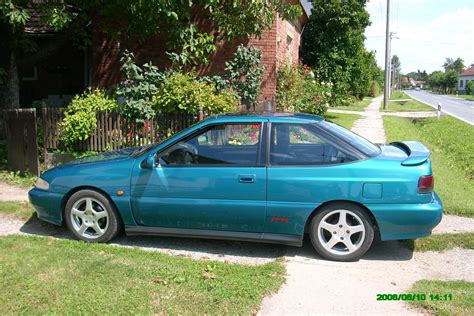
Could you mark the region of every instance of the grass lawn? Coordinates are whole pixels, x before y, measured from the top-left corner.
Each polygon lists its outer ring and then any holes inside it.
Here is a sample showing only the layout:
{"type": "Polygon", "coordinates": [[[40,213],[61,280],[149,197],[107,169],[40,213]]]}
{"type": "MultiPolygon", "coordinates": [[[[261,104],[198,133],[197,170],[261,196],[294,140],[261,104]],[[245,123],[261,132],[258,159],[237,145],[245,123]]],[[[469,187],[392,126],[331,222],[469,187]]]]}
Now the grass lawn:
{"type": "Polygon", "coordinates": [[[362,100],[358,101],[351,105],[347,106],[340,106],[330,107],[330,109],[344,110],[357,111],[364,111],[367,106],[369,105],[373,98],[371,97],[364,97],[362,100]]]}
{"type": "Polygon", "coordinates": [[[426,293],[426,300],[422,301],[407,301],[415,306],[425,310],[431,314],[440,315],[474,315],[474,283],[465,281],[444,281],[424,280],[420,280],[413,285],[407,293],[426,293]],[[446,294],[451,294],[452,298],[451,300],[431,300],[429,294],[438,294],[442,296],[446,294]]]}
{"type": "Polygon", "coordinates": [[[342,126],[348,129],[351,129],[355,121],[361,117],[361,115],[353,114],[333,113],[329,113],[329,112],[324,115],[325,119],[342,126]]]}
{"type": "Polygon", "coordinates": [[[10,201],[0,201],[0,214],[15,217],[27,221],[35,212],[33,208],[28,202],[10,201]]]}
{"type": "Polygon", "coordinates": [[[474,101],[474,95],[454,95],[454,96],[462,99],[474,101]]]}
{"type": "Polygon", "coordinates": [[[280,259],[264,265],[250,266],[168,256],[164,254],[101,244],[92,244],[76,241],[16,235],[0,238],[0,314],[103,314],[213,314],[251,314],[255,312],[264,296],[278,289],[284,281],[285,269],[280,259]]]}
{"type": "Polygon", "coordinates": [[[474,217],[474,142],[469,140],[474,139],[474,128],[466,123],[451,117],[433,118],[414,120],[404,118],[384,116],[384,125],[388,142],[404,140],[418,140],[425,144],[432,152],[431,159],[435,181],[435,189],[442,199],[446,213],[474,217]]]}
{"type": "Polygon", "coordinates": [[[474,249],[474,233],[459,233],[457,234],[448,234],[432,235],[431,237],[415,239],[414,241],[410,241],[410,247],[415,251],[425,252],[426,251],[441,251],[451,249],[456,247],[468,249],[474,249]]]}
{"type": "Polygon", "coordinates": [[[390,100],[403,99],[410,99],[412,100],[402,105],[392,101],[388,103],[388,109],[386,110],[383,109],[383,103],[381,106],[381,110],[387,112],[406,112],[429,111],[434,111],[436,110],[432,107],[415,100],[408,96],[405,92],[401,91],[394,91],[391,95],[390,100]]]}

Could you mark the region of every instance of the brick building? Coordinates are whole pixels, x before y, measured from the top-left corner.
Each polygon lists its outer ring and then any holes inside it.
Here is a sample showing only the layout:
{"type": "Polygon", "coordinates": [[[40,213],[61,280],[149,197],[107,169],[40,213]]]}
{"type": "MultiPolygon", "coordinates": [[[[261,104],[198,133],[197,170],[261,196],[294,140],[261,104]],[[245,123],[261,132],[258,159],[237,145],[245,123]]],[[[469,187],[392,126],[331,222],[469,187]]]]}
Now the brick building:
{"type": "MultiPolygon", "coordinates": [[[[121,80],[119,61],[121,52],[126,48],[134,53],[137,59],[138,63],[151,62],[161,68],[165,68],[170,63],[166,55],[166,44],[162,37],[152,38],[141,44],[137,42],[118,42],[98,33],[93,33],[91,49],[86,53],[75,50],[71,45],[33,69],[27,69],[23,71],[28,76],[22,76],[21,89],[23,106],[30,106],[33,101],[40,100],[50,100],[53,105],[63,105],[70,100],[71,95],[79,93],[87,86],[99,87],[104,88],[115,84],[121,80]]],[[[295,23],[277,18],[270,29],[265,31],[260,38],[254,38],[231,42],[220,42],[216,51],[210,58],[209,64],[198,67],[197,71],[199,75],[206,75],[222,73],[225,67],[225,62],[232,59],[237,47],[241,43],[248,46],[255,46],[261,48],[263,53],[263,62],[266,67],[263,77],[262,92],[259,101],[272,100],[275,94],[277,71],[280,66],[286,63],[297,63],[299,59],[299,50],[301,34],[308,19],[309,14],[308,1],[289,0],[292,4],[302,6],[303,13],[295,23]]]]}

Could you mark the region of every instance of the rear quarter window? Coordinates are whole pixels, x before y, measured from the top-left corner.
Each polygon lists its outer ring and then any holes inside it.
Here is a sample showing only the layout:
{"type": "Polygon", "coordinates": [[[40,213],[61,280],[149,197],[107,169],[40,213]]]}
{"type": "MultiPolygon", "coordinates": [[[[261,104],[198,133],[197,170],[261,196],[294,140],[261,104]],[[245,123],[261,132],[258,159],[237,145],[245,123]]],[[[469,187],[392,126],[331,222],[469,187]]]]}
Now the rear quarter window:
{"type": "Polygon", "coordinates": [[[379,147],[366,139],[352,132],[351,131],[331,122],[326,121],[322,121],[317,123],[318,125],[329,133],[341,139],[345,142],[350,144],[358,150],[368,157],[372,157],[376,156],[381,152],[379,147]]]}

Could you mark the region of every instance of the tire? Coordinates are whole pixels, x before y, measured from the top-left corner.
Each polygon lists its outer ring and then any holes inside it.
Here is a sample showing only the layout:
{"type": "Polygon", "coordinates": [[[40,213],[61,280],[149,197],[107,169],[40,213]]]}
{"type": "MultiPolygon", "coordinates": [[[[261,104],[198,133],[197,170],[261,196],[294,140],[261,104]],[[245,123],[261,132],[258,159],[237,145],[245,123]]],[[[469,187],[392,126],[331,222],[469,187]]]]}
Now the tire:
{"type": "Polygon", "coordinates": [[[324,258],[335,261],[353,261],[357,260],[366,253],[372,244],[374,237],[374,229],[371,220],[364,209],[354,204],[343,202],[339,202],[327,206],[317,213],[311,221],[310,228],[310,239],[315,250],[324,258]],[[346,214],[345,219],[341,214],[346,214]]]}
{"type": "Polygon", "coordinates": [[[75,238],[84,241],[96,243],[103,243],[112,240],[118,233],[122,227],[122,222],[114,206],[104,195],[92,190],[82,190],[73,194],[67,201],[64,214],[67,227],[75,238]]]}

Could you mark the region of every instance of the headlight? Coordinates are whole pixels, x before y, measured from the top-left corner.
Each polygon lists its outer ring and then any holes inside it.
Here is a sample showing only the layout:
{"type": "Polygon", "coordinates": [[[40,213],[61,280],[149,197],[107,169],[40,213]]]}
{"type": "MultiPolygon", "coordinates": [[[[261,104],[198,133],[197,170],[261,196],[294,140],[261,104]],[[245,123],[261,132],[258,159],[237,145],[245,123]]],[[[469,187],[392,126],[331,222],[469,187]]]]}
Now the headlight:
{"type": "Polygon", "coordinates": [[[35,187],[39,189],[46,190],[50,189],[49,188],[49,183],[41,178],[38,178],[35,183],[35,187]]]}

